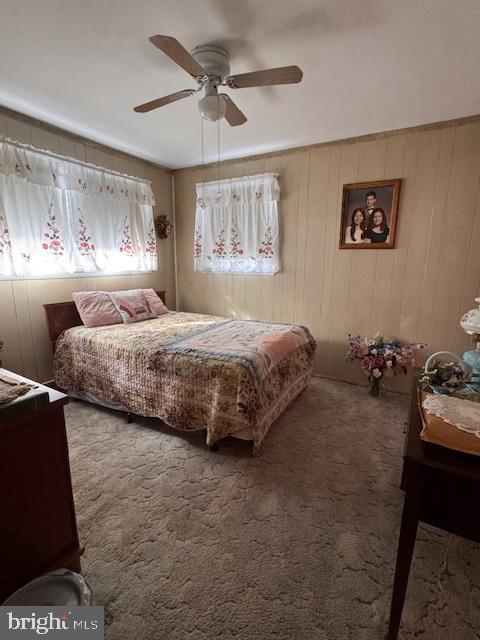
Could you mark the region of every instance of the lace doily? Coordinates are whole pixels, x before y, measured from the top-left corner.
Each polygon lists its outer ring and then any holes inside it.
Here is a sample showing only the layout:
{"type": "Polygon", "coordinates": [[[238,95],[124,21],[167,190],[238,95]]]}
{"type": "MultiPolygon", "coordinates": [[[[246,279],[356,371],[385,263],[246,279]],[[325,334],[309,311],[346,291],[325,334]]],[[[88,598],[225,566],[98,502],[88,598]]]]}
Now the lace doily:
{"type": "Polygon", "coordinates": [[[454,397],[443,395],[430,395],[422,402],[422,408],[426,410],[428,414],[432,414],[438,417],[463,431],[467,432],[480,438],[480,403],[454,397]]]}
{"type": "Polygon", "coordinates": [[[0,375],[0,405],[3,404],[8,403],[14,400],[18,397],[26,394],[31,389],[35,386],[6,375],[0,375]]]}

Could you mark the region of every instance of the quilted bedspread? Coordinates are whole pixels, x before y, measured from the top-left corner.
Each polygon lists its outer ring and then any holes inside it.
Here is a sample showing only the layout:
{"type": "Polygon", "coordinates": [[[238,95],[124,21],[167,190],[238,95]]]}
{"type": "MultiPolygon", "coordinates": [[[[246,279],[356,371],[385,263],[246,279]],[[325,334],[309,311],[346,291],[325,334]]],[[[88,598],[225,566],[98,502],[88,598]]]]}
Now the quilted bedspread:
{"type": "Polygon", "coordinates": [[[254,448],[258,449],[272,423],[305,387],[311,375],[316,344],[307,328],[295,325],[276,324],[249,320],[236,320],[190,313],[172,312],[157,318],[135,323],[93,328],[75,327],[64,332],[57,342],[54,360],[54,375],[56,383],[65,390],[75,392],[88,392],[105,403],[119,404],[136,414],[161,418],[168,425],[185,430],[206,429],[208,445],[250,427],[253,436],[254,448]]]}

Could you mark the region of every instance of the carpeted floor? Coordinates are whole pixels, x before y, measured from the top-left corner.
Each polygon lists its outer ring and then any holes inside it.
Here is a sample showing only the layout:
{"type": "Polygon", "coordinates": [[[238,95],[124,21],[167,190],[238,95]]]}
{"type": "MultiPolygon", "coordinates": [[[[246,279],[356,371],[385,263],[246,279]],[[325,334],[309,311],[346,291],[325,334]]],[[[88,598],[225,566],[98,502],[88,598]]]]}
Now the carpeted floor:
{"type": "MultiPolygon", "coordinates": [[[[273,427],[258,457],[252,457],[249,445],[229,438],[216,454],[204,447],[204,433],[183,434],[149,420],[127,425],[124,416],[75,401],[66,407],[73,482],[80,536],[86,550],[82,567],[99,603],[105,606],[108,639],[223,640],[236,639],[323,640],[376,640],[385,638],[403,494],[399,488],[407,398],[393,394],[377,399],[370,398],[364,388],[314,378],[310,386],[273,427]]],[[[400,637],[442,640],[466,640],[480,638],[480,546],[422,525],[419,531],[400,637]]]]}

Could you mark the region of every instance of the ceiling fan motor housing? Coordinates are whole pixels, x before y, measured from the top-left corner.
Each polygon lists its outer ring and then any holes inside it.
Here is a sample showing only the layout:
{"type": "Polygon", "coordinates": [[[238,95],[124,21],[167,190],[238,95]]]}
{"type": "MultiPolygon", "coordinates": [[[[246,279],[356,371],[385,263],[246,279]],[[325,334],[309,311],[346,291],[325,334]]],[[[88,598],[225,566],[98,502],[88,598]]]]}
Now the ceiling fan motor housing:
{"type": "Polygon", "coordinates": [[[228,52],[220,46],[214,45],[201,45],[194,48],[190,53],[194,58],[206,71],[208,76],[213,76],[219,79],[223,83],[230,73],[230,68],[228,52]]]}
{"type": "Polygon", "coordinates": [[[194,58],[205,70],[209,79],[201,78],[197,80],[204,89],[204,97],[198,101],[199,112],[202,117],[210,121],[214,122],[224,117],[226,109],[226,105],[223,99],[218,97],[217,86],[226,80],[230,72],[229,60],[227,51],[221,47],[214,45],[201,45],[194,48],[190,53],[194,58]]]}

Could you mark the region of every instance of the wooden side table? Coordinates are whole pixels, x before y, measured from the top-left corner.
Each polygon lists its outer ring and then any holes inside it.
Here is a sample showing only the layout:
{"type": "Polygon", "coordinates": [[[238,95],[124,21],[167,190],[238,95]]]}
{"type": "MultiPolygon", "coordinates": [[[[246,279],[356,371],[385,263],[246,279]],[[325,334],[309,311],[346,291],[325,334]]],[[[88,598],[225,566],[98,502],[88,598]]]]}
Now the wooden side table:
{"type": "MultiPolygon", "coordinates": [[[[66,395],[39,384],[38,388],[9,404],[19,403],[32,394],[48,393],[48,403],[41,407],[17,412],[13,415],[5,417],[0,409],[0,512],[1,516],[0,535],[0,603],[14,591],[32,579],[50,570],[62,567],[80,571],[80,558],[82,551],[79,544],[72,490],[64,414],[64,405],[69,401],[66,395]]],[[[35,384],[34,382],[0,368],[0,374],[35,384]]]]}
{"type": "Polygon", "coordinates": [[[437,445],[424,442],[419,438],[422,426],[418,405],[416,380],[414,382],[405,444],[402,483],[405,494],[392,598],[388,636],[388,640],[397,640],[417,531],[417,526],[420,521],[480,543],[480,516],[477,509],[480,498],[480,459],[472,455],[460,453],[437,445]]]}

